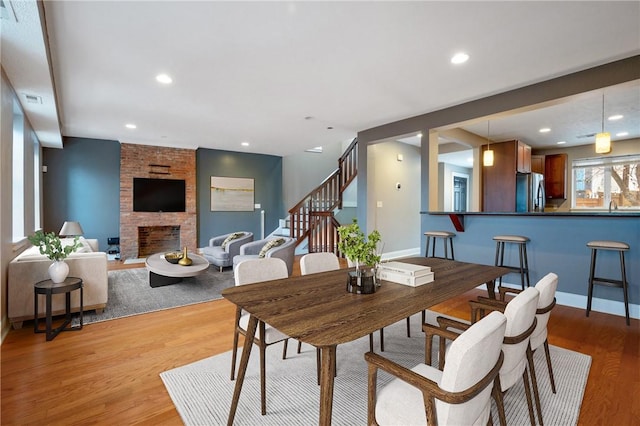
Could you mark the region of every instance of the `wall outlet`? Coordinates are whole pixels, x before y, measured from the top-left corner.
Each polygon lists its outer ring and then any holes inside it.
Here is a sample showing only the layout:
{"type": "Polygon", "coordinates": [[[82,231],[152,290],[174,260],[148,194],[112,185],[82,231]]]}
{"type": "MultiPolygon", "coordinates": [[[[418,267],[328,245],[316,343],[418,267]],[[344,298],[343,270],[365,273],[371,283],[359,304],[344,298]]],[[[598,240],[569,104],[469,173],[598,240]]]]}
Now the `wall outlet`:
{"type": "Polygon", "coordinates": [[[260,209],[261,208],[261,204],[257,203],[258,204],[254,204],[254,208],[256,209],[260,209]]]}
{"type": "Polygon", "coordinates": [[[382,208],[383,206],[383,202],[381,201],[377,201],[377,206],[378,208],[382,208]]]}

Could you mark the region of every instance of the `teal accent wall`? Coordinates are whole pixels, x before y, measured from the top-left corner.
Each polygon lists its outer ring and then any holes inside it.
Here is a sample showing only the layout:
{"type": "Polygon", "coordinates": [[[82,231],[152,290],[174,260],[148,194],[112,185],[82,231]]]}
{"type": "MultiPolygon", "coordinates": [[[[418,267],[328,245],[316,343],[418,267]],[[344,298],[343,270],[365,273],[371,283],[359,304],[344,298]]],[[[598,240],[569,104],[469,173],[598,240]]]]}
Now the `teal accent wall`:
{"type": "MultiPolygon", "coordinates": [[[[118,141],[81,138],[64,138],[64,149],[43,148],[43,164],[49,169],[43,175],[43,227],[45,231],[58,233],[65,220],[79,221],[83,228],[85,238],[95,238],[99,240],[100,250],[107,250],[107,238],[119,236],[120,195],[120,145],[118,141]]],[[[252,231],[258,239],[261,232],[261,210],[265,210],[265,234],[267,235],[277,228],[279,219],[284,218],[286,210],[283,204],[282,157],[205,149],[198,149],[196,153],[197,185],[198,246],[207,245],[210,237],[238,230],[252,231]],[[210,212],[210,176],[245,177],[255,179],[255,203],[261,204],[261,208],[250,212],[210,212]]]]}
{"type": "Polygon", "coordinates": [[[66,219],[80,222],[84,232],[84,237],[98,239],[100,250],[107,250],[107,237],[115,237],[119,235],[120,145],[117,141],[80,138],[64,138],[63,149],[43,148],[43,157],[42,164],[47,167],[47,172],[43,174],[43,227],[45,231],[58,233],[66,219]]]}
{"type": "Polygon", "coordinates": [[[261,232],[261,211],[265,211],[265,237],[277,228],[279,219],[283,219],[287,213],[283,203],[283,184],[282,157],[275,156],[206,149],[198,149],[196,153],[197,185],[198,245],[201,247],[208,244],[209,239],[215,236],[237,231],[248,231],[254,233],[254,239],[259,239],[261,232]],[[229,212],[211,211],[210,204],[210,180],[211,176],[254,178],[255,197],[254,204],[260,204],[261,208],[246,212],[229,212]]]}

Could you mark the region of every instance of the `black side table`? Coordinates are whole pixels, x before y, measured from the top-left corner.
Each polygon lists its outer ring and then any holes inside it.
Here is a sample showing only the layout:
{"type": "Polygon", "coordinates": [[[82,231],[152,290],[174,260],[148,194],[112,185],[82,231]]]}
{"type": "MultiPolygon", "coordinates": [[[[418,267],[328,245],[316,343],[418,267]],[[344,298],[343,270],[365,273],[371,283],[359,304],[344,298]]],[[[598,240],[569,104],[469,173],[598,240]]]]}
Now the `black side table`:
{"type": "Polygon", "coordinates": [[[62,283],[55,283],[51,280],[40,281],[34,285],[34,333],[46,333],[46,340],[51,341],[62,331],[74,331],[81,330],[83,326],[83,283],[82,279],[74,277],[67,277],[62,283]],[[58,327],[52,330],[52,295],[64,293],[66,298],[65,321],[58,327]],[[71,322],[71,291],[80,289],[80,325],[75,327],[69,326],[71,322]],[[46,299],[46,330],[39,329],[38,322],[38,295],[45,295],[46,299]]]}

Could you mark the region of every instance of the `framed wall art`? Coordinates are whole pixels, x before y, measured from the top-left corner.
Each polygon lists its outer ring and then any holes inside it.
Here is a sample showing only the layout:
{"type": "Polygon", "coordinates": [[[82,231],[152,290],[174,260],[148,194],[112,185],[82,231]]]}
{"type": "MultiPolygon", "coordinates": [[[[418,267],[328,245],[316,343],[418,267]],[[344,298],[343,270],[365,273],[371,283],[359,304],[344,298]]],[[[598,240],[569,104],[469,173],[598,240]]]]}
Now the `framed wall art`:
{"type": "Polygon", "coordinates": [[[254,178],[219,177],[211,176],[211,211],[254,211],[254,178]]]}

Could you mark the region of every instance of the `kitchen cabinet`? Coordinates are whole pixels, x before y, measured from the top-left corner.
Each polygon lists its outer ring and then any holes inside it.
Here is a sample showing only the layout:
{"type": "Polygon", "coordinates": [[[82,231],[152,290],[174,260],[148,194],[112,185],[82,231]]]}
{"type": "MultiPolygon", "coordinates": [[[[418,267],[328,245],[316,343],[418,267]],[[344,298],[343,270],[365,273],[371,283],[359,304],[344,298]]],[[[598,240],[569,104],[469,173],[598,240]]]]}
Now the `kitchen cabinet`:
{"type": "MultiPolygon", "coordinates": [[[[482,166],[482,211],[489,212],[516,212],[516,179],[517,173],[521,170],[531,170],[531,151],[530,147],[517,140],[507,141],[508,142],[494,143],[489,145],[490,149],[494,151],[494,166],[482,166]]],[[[487,145],[483,145],[482,149],[483,153],[487,149],[487,145]]]]}
{"type": "Polygon", "coordinates": [[[532,157],[531,156],[531,147],[527,145],[520,141],[516,141],[517,145],[517,173],[529,173],[532,171],[531,168],[532,157]]]}
{"type": "Polygon", "coordinates": [[[545,167],[544,171],[545,191],[547,199],[566,199],[567,168],[568,158],[567,154],[563,154],[545,155],[545,167]]]}
{"type": "Polygon", "coordinates": [[[531,172],[533,173],[537,173],[544,174],[544,172],[545,166],[544,168],[545,156],[543,155],[531,155],[531,172]]]}

